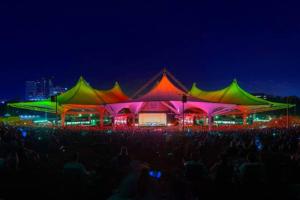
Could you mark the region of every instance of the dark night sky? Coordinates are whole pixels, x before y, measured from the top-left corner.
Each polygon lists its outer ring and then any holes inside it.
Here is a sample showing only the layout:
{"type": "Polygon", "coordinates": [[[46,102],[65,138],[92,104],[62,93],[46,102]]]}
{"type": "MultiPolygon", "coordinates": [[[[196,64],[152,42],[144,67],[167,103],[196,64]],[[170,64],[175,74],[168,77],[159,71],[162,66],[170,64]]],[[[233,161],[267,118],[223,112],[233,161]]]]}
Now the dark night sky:
{"type": "Polygon", "coordinates": [[[300,3],[274,0],[270,1],[216,1],[212,0],[202,1],[162,1],[129,1],[125,0],[117,1],[112,0],[91,2],[83,1],[79,3],[72,1],[66,2],[42,1],[17,3],[0,1],[0,66],[1,70],[0,89],[0,98],[24,97],[25,81],[54,75],[56,84],[69,87],[76,82],[79,76],[83,75],[94,87],[104,89],[111,87],[117,79],[125,89],[131,92],[140,86],[165,66],[181,81],[190,89],[192,82],[197,82],[199,87],[205,89],[217,89],[227,86],[234,78],[238,79],[241,86],[251,92],[263,92],[279,95],[300,95],[300,81],[299,77],[300,55],[300,3]]]}

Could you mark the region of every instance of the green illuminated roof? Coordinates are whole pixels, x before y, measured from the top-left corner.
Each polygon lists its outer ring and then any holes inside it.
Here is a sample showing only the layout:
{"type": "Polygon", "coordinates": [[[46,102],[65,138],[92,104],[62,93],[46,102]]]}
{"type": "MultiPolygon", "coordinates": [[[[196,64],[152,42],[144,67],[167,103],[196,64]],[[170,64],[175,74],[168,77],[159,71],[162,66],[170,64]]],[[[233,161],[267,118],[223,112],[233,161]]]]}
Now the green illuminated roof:
{"type": "Polygon", "coordinates": [[[195,97],[211,102],[231,104],[234,104],[239,105],[239,108],[247,111],[248,112],[260,112],[274,110],[287,108],[288,106],[293,107],[293,105],[283,104],[284,103],[279,103],[268,101],[267,100],[256,97],[242,89],[238,84],[236,80],[234,80],[229,86],[223,89],[214,91],[205,91],[198,88],[194,82],[192,89],[190,90],[190,94],[195,97]]]}
{"type": "Polygon", "coordinates": [[[207,100],[212,102],[225,103],[241,105],[263,105],[270,104],[272,103],[268,101],[254,96],[248,93],[239,86],[236,80],[234,80],[229,86],[221,90],[213,91],[206,91],[199,89],[195,83],[190,91],[190,95],[207,100]]]}
{"type": "MultiPolygon", "coordinates": [[[[123,92],[119,84],[116,82],[113,88],[109,90],[97,90],[93,88],[87,83],[83,77],[80,77],[75,86],[69,90],[62,94],[57,97],[58,103],[58,112],[60,112],[62,106],[67,105],[73,107],[76,105],[79,106],[96,106],[105,104],[110,103],[116,103],[127,100],[129,99],[127,95],[123,92]]],[[[56,103],[49,100],[38,101],[34,101],[14,103],[9,104],[9,106],[22,109],[28,109],[28,110],[45,112],[56,113],[56,103]]]]}
{"type": "MultiPolygon", "coordinates": [[[[235,79],[229,86],[223,89],[214,91],[206,91],[199,89],[195,83],[190,91],[190,95],[204,101],[211,102],[237,105],[237,110],[250,113],[257,112],[262,112],[282,109],[295,106],[282,103],[271,102],[254,96],[242,89],[235,79]]],[[[82,106],[82,107],[93,106],[123,102],[129,99],[127,95],[122,90],[119,84],[116,82],[113,88],[109,90],[97,90],[93,88],[85,81],[83,77],[80,77],[75,86],[57,97],[58,101],[58,111],[59,113],[63,106],[71,106],[75,107],[82,106]]],[[[43,101],[12,103],[8,105],[12,107],[45,112],[55,113],[56,109],[56,103],[49,100],[45,100],[43,101]]],[[[157,86],[147,95],[151,94],[151,98],[155,97],[160,98],[163,96],[167,99],[171,98],[171,91],[176,91],[169,84],[165,84],[161,81],[159,86],[157,86]]],[[[165,77],[164,81],[167,82],[165,77]]]]}
{"type": "MultiPolygon", "coordinates": [[[[13,103],[7,104],[10,106],[16,108],[25,109],[35,111],[45,112],[54,113],[56,112],[56,103],[49,100],[44,100],[44,101],[26,102],[13,103]]],[[[58,111],[59,113],[61,108],[58,104],[58,111]]]]}
{"type": "Polygon", "coordinates": [[[69,90],[62,94],[58,96],[58,103],[61,104],[69,104],[88,105],[98,105],[105,104],[105,102],[102,98],[98,96],[95,90],[85,81],[83,77],[80,77],[80,78],[75,86],[69,90]]]}

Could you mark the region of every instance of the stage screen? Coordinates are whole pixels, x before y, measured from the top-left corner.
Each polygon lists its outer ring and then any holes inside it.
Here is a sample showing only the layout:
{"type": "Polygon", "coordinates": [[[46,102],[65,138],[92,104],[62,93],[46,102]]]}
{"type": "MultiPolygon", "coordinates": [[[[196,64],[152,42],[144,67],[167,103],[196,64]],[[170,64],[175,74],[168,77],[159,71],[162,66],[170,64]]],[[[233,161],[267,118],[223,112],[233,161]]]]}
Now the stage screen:
{"type": "Polygon", "coordinates": [[[167,124],[167,117],[166,113],[140,113],[139,116],[139,126],[166,126],[167,124]]]}

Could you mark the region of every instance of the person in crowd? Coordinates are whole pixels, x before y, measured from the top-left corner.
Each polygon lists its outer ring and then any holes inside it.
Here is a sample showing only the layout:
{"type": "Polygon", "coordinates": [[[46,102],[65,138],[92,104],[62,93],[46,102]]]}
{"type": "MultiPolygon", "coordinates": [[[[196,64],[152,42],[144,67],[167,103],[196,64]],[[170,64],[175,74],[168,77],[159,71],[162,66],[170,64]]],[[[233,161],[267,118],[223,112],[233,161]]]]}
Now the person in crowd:
{"type": "Polygon", "coordinates": [[[70,161],[64,164],[63,171],[65,174],[70,173],[75,173],[81,176],[88,175],[89,175],[89,171],[86,170],[85,166],[81,163],[79,161],[79,154],[78,152],[71,154],[71,158],[70,161]]]}
{"type": "Polygon", "coordinates": [[[62,186],[64,195],[67,195],[67,197],[80,197],[82,198],[85,191],[88,183],[87,182],[88,175],[90,174],[82,163],[79,162],[79,154],[78,152],[71,154],[71,158],[70,161],[64,164],[63,169],[63,184],[62,186]]]}
{"type": "Polygon", "coordinates": [[[261,162],[260,162],[258,157],[256,153],[252,152],[247,155],[247,161],[240,166],[240,174],[241,182],[244,184],[261,184],[265,182],[265,173],[264,164],[261,162]]]}
{"type": "Polygon", "coordinates": [[[268,186],[272,188],[281,188],[282,194],[288,193],[288,188],[300,184],[299,174],[300,158],[300,128],[296,127],[289,129],[249,129],[225,130],[217,132],[208,133],[204,130],[199,130],[187,135],[172,130],[166,134],[140,128],[137,128],[133,134],[130,129],[110,133],[91,128],[83,130],[79,128],[75,129],[25,128],[17,128],[4,125],[0,125],[0,170],[0,192],[4,199],[10,199],[13,191],[18,190],[27,198],[33,197],[32,188],[50,195],[54,198],[67,197],[81,197],[87,199],[97,198],[102,199],[159,199],[166,198],[171,200],[184,199],[209,199],[214,194],[228,198],[240,197],[241,194],[259,193],[263,196],[278,197],[278,189],[269,190],[268,186]],[[150,169],[155,169],[162,174],[158,179],[153,174],[150,169]],[[27,134],[22,134],[25,129],[27,134]],[[276,187],[275,183],[281,186],[276,187]],[[143,163],[147,163],[146,167],[143,163]]]}
{"type": "Polygon", "coordinates": [[[120,152],[120,153],[118,157],[118,163],[119,167],[124,168],[128,166],[129,166],[131,160],[128,154],[128,150],[126,146],[122,146],[120,152]]]}

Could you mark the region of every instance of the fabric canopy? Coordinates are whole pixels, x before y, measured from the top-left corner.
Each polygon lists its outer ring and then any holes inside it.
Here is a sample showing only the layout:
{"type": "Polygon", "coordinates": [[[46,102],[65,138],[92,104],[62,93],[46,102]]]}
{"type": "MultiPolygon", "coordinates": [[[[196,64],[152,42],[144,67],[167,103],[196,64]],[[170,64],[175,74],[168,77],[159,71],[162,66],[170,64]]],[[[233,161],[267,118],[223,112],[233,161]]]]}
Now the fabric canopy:
{"type": "Polygon", "coordinates": [[[138,99],[140,101],[168,101],[172,100],[177,101],[175,100],[181,101],[182,97],[182,95],[186,94],[185,92],[181,90],[171,83],[166,74],[163,74],[163,75],[160,81],[147,93],[138,99]]]}
{"type": "MultiPolygon", "coordinates": [[[[116,82],[113,88],[108,90],[97,90],[93,88],[87,83],[83,77],[80,77],[75,86],[64,93],[58,96],[57,95],[58,108],[58,112],[61,112],[62,108],[72,109],[73,108],[97,108],[104,104],[117,103],[123,101],[125,101],[129,99],[127,95],[123,92],[119,84],[116,82]]],[[[33,101],[13,103],[9,104],[9,106],[17,108],[46,112],[55,113],[56,111],[56,103],[49,100],[37,101],[33,101]]]]}
{"type": "Polygon", "coordinates": [[[106,103],[89,84],[85,81],[83,77],[80,77],[80,78],[75,86],[69,90],[62,94],[57,97],[57,100],[59,104],[70,104],[89,105],[99,105],[104,104],[106,103]]]}
{"type": "Polygon", "coordinates": [[[205,101],[198,98],[193,97],[186,92],[180,89],[173,84],[170,80],[165,73],[162,76],[161,80],[147,93],[143,95],[142,96],[132,100],[132,101],[137,102],[162,101],[182,101],[182,96],[185,95],[187,96],[187,100],[190,101],[205,101]]]}
{"type": "MultiPolygon", "coordinates": [[[[7,104],[10,106],[16,108],[25,109],[35,111],[45,112],[54,113],[56,112],[56,103],[49,100],[45,100],[45,101],[26,102],[13,103],[7,104]]],[[[58,108],[58,112],[60,112],[61,108],[58,104],[57,110],[58,108]]]]}
{"type": "Polygon", "coordinates": [[[226,112],[233,109],[234,105],[228,104],[209,102],[205,100],[198,98],[193,97],[184,91],[180,89],[173,84],[165,73],[163,73],[162,77],[158,83],[148,92],[142,96],[131,100],[109,105],[109,109],[111,113],[115,115],[119,112],[124,108],[128,108],[132,112],[136,114],[142,110],[148,107],[152,107],[153,110],[158,109],[162,110],[157,106],[167,108],[171,110],[175,113],[178,114],[182,113],[182,96],[185,95],[187,96],[187,101],[185,104],[185,109],[194,108],[199,108],[205,112],[209,115],[214,115],[218,113],[226,112]],[[157,102],[161,102],[161,104],[157,104],[157,102]]]}
{"type": "Polygon", "coordinates": [[[256,97],[242,89],[238,84],[235,79],[229,86],[223,89],[214,91],[205,91],[198,88],[194,82],[192,89],[189,92],[192,96],[203,99],[210,102],[222,103],[229,104],[233,104],[237,105],[237,109],[241,111],[249,113],[250,112],[261,112],[273,110],[282,109],[294,106],[288,104],[272,102],[267,100],[256,97]]]}
{"type": "Polygon", "coordinates": [[[95,90],[97,95],[106,102],[106,104],[116,103],[129,100],[129,98],[123,91],[120,86],[118,82],[116,82],[113,88],[109,90],[95,90]]]}
{"type": "MultiPolygon", "coordinates": [[[[150,103],[159,101],[163,103],[160,105],[166,107],[176,113],[182,113],[182,96],[187,95],[187,101],[184,109],[199,108],[206,112],[209,115],[213,116],[219,114],[231,113],[236,112],[249,113],[270,111],[279,109],[283,109],[295,106],[282,103],[271,102],[254,96],[242,89],[235,80],[227,87],[221,90],[213,91],[206,91],[199,89],[195,83],[189,93],[177,87],[171,82],[166,73],[162,73],[162,77],[156,85],[147,93],[135,99],[130,99],[122,90],[119,84],[116,82],[114,86],[108,90],[98,90],[91,87],[81,76],[74,87],[57,97],[58,105],[58,111],[73,109],[102,109],[105,107],[111,114],[116,114],[123,108],[128,108],[134,113],[136,113],[146,106],[145,104],[157,105],[157,103],[150,103]]],[[[56,109],[56,104],[50,100],[43,100],[45,101],[12,103],[11,102],[10,106],[18,108],[54,113],[56,109]]]]}

